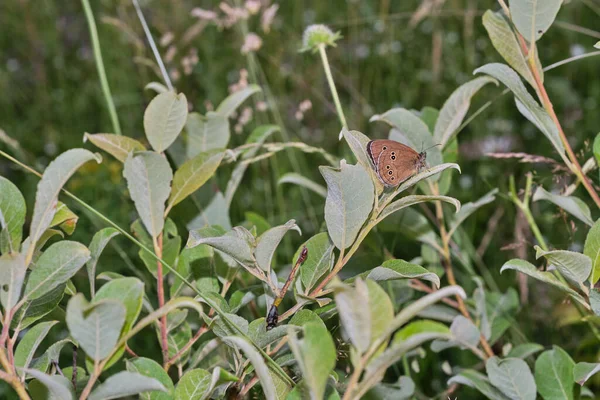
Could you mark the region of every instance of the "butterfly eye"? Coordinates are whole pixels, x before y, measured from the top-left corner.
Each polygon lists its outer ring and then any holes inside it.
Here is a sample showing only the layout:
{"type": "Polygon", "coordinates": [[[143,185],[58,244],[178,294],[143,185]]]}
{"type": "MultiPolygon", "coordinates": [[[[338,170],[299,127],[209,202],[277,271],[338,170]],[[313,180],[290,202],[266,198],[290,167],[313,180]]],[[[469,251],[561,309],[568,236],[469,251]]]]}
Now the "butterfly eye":
{"type": "Polygon", "coordinates": [[[387,146],[383,146],[382,150],[383,148],[383,150],[387,150],[387,146]]]}
{"type": "Polygon", "coordinates": [[[394,173],[391,171],[389,171],[388,174],[391,175],[394,173]]]}
{"type": "Polygon", "coordinates": [[[393,154],[391,157],[392,160],[395,160],[396,158],[393,154]]]}

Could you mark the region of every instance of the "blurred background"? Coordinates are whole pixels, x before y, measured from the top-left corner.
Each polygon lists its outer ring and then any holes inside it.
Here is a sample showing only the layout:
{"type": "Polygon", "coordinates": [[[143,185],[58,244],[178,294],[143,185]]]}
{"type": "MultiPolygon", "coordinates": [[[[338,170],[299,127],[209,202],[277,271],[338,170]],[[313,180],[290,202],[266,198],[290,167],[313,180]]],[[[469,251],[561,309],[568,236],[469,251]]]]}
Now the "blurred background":
{"type": "MultiPolygon", "coordinates": [[[[471,79],[473,70],[486,63],[502,61],[487,36],[480,19],[487,9],[500,9],[495,0],[413,0],[245,1],[139,0],[175,87],[186,95],[194,110],[204,114],[245,83],[259,83],[264,92],[247,101],[231,121],[231,148],[244,143],[254,126],[269,123],[282,126],[272,141],[301,141],[342,157],[353,158],[345,143],[337,140],[340,129],[318,54],[299,53],[304,27],[323,22],[344,36],[328,53],[349,126],[373,138],[384,138],[389,130],[383,123],[370,123],[368,118],[394,107],[421,110],[426,106],[439,109],[456,87],[471,79]]],[[[100,85],[85,15],[80,1],[4,0],[0,2],[0,148],[40,171],[58,154],[73,147],[83,147],[83,133],[111,133],[112,126],[100,85]]],[[[535,183],[560,190],[566,183],[550,164],[529,164],[485,156],[491,152],[517,152],[556,157],[546,139],[518,113],[511,95],[501,96],[502,88],[488,85],[473,100],[471,113],[490,101],[494,103],[475,118],[459,136],[458,162],[464,173],[455,174],[449,194],[464,202],[473,201],[497,186],[502,195],[471,218],[464,227],[481,256],[480,266],[492,275],[503,292],[518,285],[513,274],[498,275],[500,265],[514,256],[533,258],[531,235],[505,195],[510,174],[522,187],[527,171],[535,174],[535,183]]],[[[161,82],[161,76],[130,0],[93,0],[92,4],[107,75],[124,135],[143,141],[143,111],[155,92],[144,88],[149,82],[161,82]]],[[[290,151],[251,166],[229,210],[233,225],[243,223],[247,212],[257,213],[274,226],[295,217],[304,232],[302,237],[289,238],[278,262],[286,266],[298,245],[319,230],[323,215],[323,199],[312,194],[302,195],[296,186],[276,184],[284,173],[294,171],[324,184],[316,166],[325,163],[321,156],[290,151]]],[[[555,68],[545,74],[547,88],[561,122],[582,163],[591,156],[591,142],[599,130],[600,58],[592,57],[555,68]]],[[[600,36],[600,0],[566,0],[553,26],[537,45],[543,66],[592,51],[600,36]]],[[[548,285],[532,285],[520,316],[522,334],[545,345],[560,343],[574,357],[587,352],[578,326],[569,326],[572,308],[563,306],[548,285]]],[[[68,188],[122,226],[128,226],[135,216],[122,175],[121,164],[105,154],[102,165],[88,164],[69,182],[68,188]]],[[[409,220],[394,220],[368,243],[349,268],[357,271],[375,266],[379,261],[367,249],[377,249],[383,239],[394,257],[410,259],[421,254],[421,246],[397,231],[414,228],[409,220]]],[[[536,204],[534,213],[549,242],[556,248],[582,250],[583,233],[553,206],[536,204]]],[[[128,273],[143,268],[135,249],[110,249],[100,262],[100,269],[128,273]]],[[[0,173],[19,185],[32,209],[37,178],[1,158],[0,173]]],[[[103,224],[72,206],[81,216],[73,239],[88,244],[94,232],[103,224]]],[[[217,189],[224,190],[233,167],[225,165],[199,195],[204,207],[217,189]]],[[[188,200],[177,207],[173,216],[185,238],[185,224],[198,213],[197,205],[188,200]]],[[[458,281],[472,286],[467,271],[458,271],[458,281]]],[[[577,192],[587,202],[585,192],[577,192]]]]}

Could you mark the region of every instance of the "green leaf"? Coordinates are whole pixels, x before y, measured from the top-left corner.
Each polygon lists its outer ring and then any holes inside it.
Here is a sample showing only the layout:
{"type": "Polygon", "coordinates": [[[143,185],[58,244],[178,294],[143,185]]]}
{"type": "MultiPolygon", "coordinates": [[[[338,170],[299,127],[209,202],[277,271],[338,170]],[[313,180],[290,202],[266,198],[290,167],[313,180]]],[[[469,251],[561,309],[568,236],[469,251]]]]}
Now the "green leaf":
{"type": "Polygon", "coordinates": [[[255,262],[251,244],[248,238],[252,236],[244,227],[235,227],[234,229],[224,234],[220,235],[213,228],[205,228],[191,231],[186,247],[192,248],[202,244],[206,244],[222,252],[231,257],[242,266],[253,266],[255,262]]]}
{"type": "Polygon", "coordinates": [[[387,294],[386,291],[373,280],[367,279],[366,283],[368,291],[368,300],[371,318],[371,330],[371,343],[372,343],[387,331],[390,324],[394,317],[394,307],[390,298],[387,294]]]}
{"type": "Polygon", "coordinates": [[[247,341],[240,337],[230,336],[223,338],[223,342],[230,346],[240,349],[251,363],[254,368],[259,379],[266,399],[269,400],[276,400],[285,398],[285,396],[292,388],[285,382],[280,379],[278,375],[272,375],[270,370],[261,354],[247,341]],[[277,389],[275,379],[277,379],[277,384],[283,385],[285,386],[278,391],[277,389]]]}
{"type": "MultiPolygon", "coordinates": [[[[493,45],[498,52],[510,66],[522,76],[532,87],[536,87],[537,85],[528,65],[527,61],[522,51],[514,32],[502,12],[495,12],[488,10],[484,13],[483,20],[483,24],[488,33],[493,45]]],[[[543,77],[543,72],[540,68],[540,76],[543,77]]]]}
{"type": "Polygon", "coordinates": [[[579,362],[574,366],[573,373],[573,377],[575,382],[582,386],[583,386],[588,379],[592,376],[600,371],[600,363],[595,363],[579,362]]]}
{"type": "Polygon", "coordinates": [[[90,251],[83,245],[79,243],[70,241],[60,241],[50,246],[41,256],[37,262],[36,266],[30,275],[24,290],[23,299],[34,300],[42,296],[58,286],[68,281],[90,258],[90,251]]]}
{"type": "Polygon", "coordinates": [[[406,400],[412,399],[415,391],[415,384],[410,377],[405,376],[401,376],[396,384],[384,384],[384,383],[377,385],[366,394],[362,399],[369,400],[379,400],[383,399],[406,400]]]}
{"type": "Polygon", "coordinates": [[[290,172],[283,175],[278,181],[278,185],[285,183],[289,183],[297,185],[308,189],[312,191],[325,199],[327,193],[327,189],[321,185],[297,173],[290,172]]]}
{"type": "Polygon", "coordinates": [[[33,362],[32,367],[37,370],[42,372],[46,372],[51,362],[59,362],[60,353],[65,345],[69,343],[74,345],[73,341],[69,339],[64,339],[59,341],[58,341],[51,345],[42,356],[38,358],[33,362]]]}
{"type": "Polygon", "coordinates": [[[55,214],[50,224],[50,227],[58,227],[64,232],[68,235],[72,235],[76,227],[77,222],[79,218],[76,214],[71,211],[65,204],[59,201],[57,205],[55,214]]]}
{"type": "Polygon", "coordinates": [[[400,210],[413,205],[426,202],[441,201],[446,202],[455,206],[457,212],[461,211],[461,203],[457,199],[450,197],[444,196],[422,195],[409,195],[401,198],[393,202],[387,206],[385,208],[380,214],[378,218],[378,222],[382,220],[393,213],[400,210]]]}
{"type": "Polygon", "coordinates": [[[418,151],[427,149],[427,158],[428,164],[434,166],[442,163],[441,149],[435,146],[434,140],[426,124],[415,114],[403,108],[394,108],[380,115],[374,115],[369,122],[378,121],[383,121],[389,124],[393,128],[390,134],[390,139],[400,142],[409,146],[418,151]]]}
{"type": "Polygon", "coordinates": [[[166,391],[167,392],[157,391],[140,392],[140,399],[147,400],[171,400],[174,387],[172,380],[162,366],[155,361],[147,358],[141,357],[137,358],[126,360],[127,371],[140,374],[147,377],[153,378],[162,384],[166,391]]]}
{"type": "MultiPolygon", "coordinates": [[[[123,337],[132,327],[140,313],[142,306],[144,291],[144,284],[139,279],[131,277],[115,279],[103,285],[93,299],[92,304],[96,304],[106,300],[112,300],[119,301],[125,308],[126,312],[125,317],[125,321],[121,330],[120,337],[123,337]]],[[[125,350],[124,345],[111,359],[107,364],[106,368],[115,363],[121,356],[125,350]]]]}
{"type": "MultiPolygon", "coordinates": [[[[14,365],[17,369],[22,368],[28,368],[34,356],[37,349],[50,330],[59,321],[46,321],[38,324],[29,330],[27,332],[19,342],[19,343],[14,354],[14,365]]],[[[24,372],[21,372],[20,376],[24,376],[24,372]]]]}
{"type": "Polygon", "coordinates": [[[143,144],[136,140],[123,135],[109,134],[94,134],[84,133],[84,143],[88,140],[96,146],[110,154],[123,164],[130,153],[143,151],[147,151],[143,144]]]}
{"type": "Polygon", "coordinates": [[[512,20],[518,30],[521,34],[529,43],[533,43],[540,39],[543,34],[548,30],[554,21],[562,3],[562,0],[545,0],[541,1],[535,0],[510,0],[510,11],[512,20]]]}
{"type": "Polygon", "coordinates": [[[189,231],[202,228],[213,225],[217,225],[226,230],[230,230],[232,227],[231,221],[229,215],[229,206],[222,192],[217,191],[209,203],[202,212],[192,219],[186,226],[189,231]]]}
{"type": "Polygon", "coordinates": [[[32,244],[36,243],[44,232],[50,225],[56,211],[57,205],[57,201],[60,191],[67,181],[81,165],[91,160],[95,160],[99,163],[102,161],[100,156],[83,149],[72,149],[63,153],[48,165],[37,187],[36,198],[30,229],[30,240],[32,244]]]}
{"type": "Polygon", "coordinates": [[[157,380],[137,373],[127,371],[123,371],[111,376],[98,386],[94,390],[89,397],[89,400],[107,400],[136,395],[143,392],[154,391],[161,391],[165,392],[166,388],[157,380]]]}
{"type": "Polygon", "coordinates": [[[600,41],[598,42],[594,45],[595,48],[600,49],[600,41]]]}
{"type": "Polygon", "coordinates": [[[78,294],[71,298],[67,306],[66,322],[72,336],[79,344],[90,358],[96,361],[100,361],[108,356],[115,346],[120,336],[120,333],[126,318],[126,308],[122,303],[114,300],[104,300],[89,304],[86,300],[83,294],[78,294]]]}
{"type": "Polygon", "coordinates": [[[475,324],[469,319],[461,315],[457,315],[453,321],[450,327],[451,336],[450,340],[437,340],[432,343],[431,348],[435,353],[451,347],[458,346],[462,349],[469,349],[476,348],[480,339],[480,332],[475,324]]]}
{"type": "Polygon", "coordinates": [[[513,316],[520,305],[518,295],[515,289],[509,288],[506,293],[502,294],[497,292],[488,292],[486,295],[486,305],[489,322],[491,326],[491,336],[488,341],[493,345],[514,322],[513,316]]]}
{"type": "Polygon", "coordinates": [[[539,392],[545,400],[558,400],[565,399],[570,400],[574,399],[573,386],[574,386],[573,375],[573,371],[575,364],[571,358],[564,350],[557,346],[553,346],[553,350],[548,350],[541,354],[536,361],[535,366],[535,381],[539,392]]]}
{"type": "MultiPolygon", "coordinates": [[[[168,333],[167,339],[168,345],[168,357],[171,358],[178,354],[188,342],[192,339],[192,335],[191,328],[187,322],[184,322],[172,331],[168,333]]],[[[189,357],[190,349],[184,352],[177,362],[179,364],[184,365],[187,361],[189,357]]],[[[161,338],[160,337],[160,333],[157,329],[157,337],[161,338]]]]}
{"type": "Polygon", "coordinates": [[[148,140],[154,150],[158,153],[162,153],[175,141],[185,125],[188,112],[188,105],[186,97],[183,93],[177,94],[170,91],[156,95],[146,109],[144,115],[144,129],[148,140]]]}
{"type": "Polygon", "coordinates": [[[411,336],[423,333],[434,332],[446,334],[451,334],[450,329],[445,325],[441,323],[434,321],[425,319],[411,322],[395,333],[391,344],[398,344],[406,340],[411,336]]]}
{"type": "Polygon", "coordinates": [[[325,219],[329,234],[336,247],[340,249],[346,249],[353,243],[372,210],[374,198],[374,190],[372,182],[367,171],[361,165],[349,165],[342,160],[339,170],[329,167],[319,167],[328,187],[325,209],[325,219]]]}
{"type": "MultiPolygon", "coordinates": [[[[288,325],[280,325],[268,331],[266,329],[266,321],[264,317],[262,317],[252,321],[251,323],[247,325],[247,334],[251,341],[256,344],[256,347],[263,348],[279,339],[280,339],[286,335],[290,326],[288,325]]],[[[247,324],[247,321],[243,321],[247,324]]]]}
{"type": "Polygon", "coordinates": [[[536,190],[532,198],[532,201],[546,200],[551,202],[561,208],[586,224],[590,226],[594,225],[589,207],[580,199],[574,196],[562,196],[553,194],[548,192],[540,186],[536,190]]]}
{"type": "Polygon", "coordinates": [[[302,309],[293,315],[293,316],[290,320],[289,325],[302,326],[306,325],[308,323],[315,322],[319,322],[324,324],[320,317],[314,312],[306,309],[302,309]]]}
{"type": "Polygon", "coordinates": [[[24,279],[26,274],[27,268],[25,264],[24,256],[18,253],[10,253],[0,256],[0,299],[3,306],[6,311],[12,309],[18,302],[20,298],[24,279]]]}
{"type": "Polygon", "coordinates": [[[519,358],[524,359],[544,349],[542,345],[535,343],[525,343],[517,346],[511,349],[507,356],[507,357],[512,358],[519,358]]]}
{"type": "Polygon", "coordinates": [[[592,270],[590,278],[590,282],[593,286],[597,283],[600,278],[600,219],[594,223],[594,224],[588,233],[585,241],[584,248],[584,254],[588,256],[592,261],[592,270]]]}
{"type": "Polygon", "coordinates": [[[216,110],[217,113],[225,117],[230,117],[241,104],[248,98],[252,95],[256,93],[262,91],[258,85],[251,84],[244,88],[231,94],[224,100],[220,103],[216,110]]]}
{"type": "Polygon", "coordinates": [[[476,371],[470,369],[466,369],[449,379],[447,383],[448,385],[459,384],[465,385],[473,388],[477,390],[489,399],[496,400],[508,400],[509,398],[492,385],[486,376],[476,371]]]}
{"type": "Polygon", "coordinates": [[[593,312],[598,316],[600,316],[600,292],[598,289],[592,288],[591,290],[590,288],[589,296],[590,306],[593,312]]]}
{"type": "Polygon", "coordinates": [[[472,97],[484,86],[489,83],[493,83],[498,84],[496,80],[488,77],[480,77],[472,80],[462,85],[451,94],[444,104],[439,114],[434,130],[433,139],[434,144],[441,143],[443,149],[454,137],[457,130],[460,126],[469,109],[472,97]]]}
{"type": "Polygon", "coordinates": [[[173,179],[172,171],[166,158],[156,153],[150,152],[142,152],[127,158],[123,173],[127,181],[130,195],[134,202],[139,215],[146,229],[154,239],[162,232],[164,224],[165,202],[169,196],[171,180],[173,179]]]}
{"type": "Polygon", "coordinates": [[[208,393],[211,385],[211,374],[207,371],[203,369],[192,369],[184,374],[176,386],[174,400],[199,400],[207,398],[208,393]]]}
{"type": "Polygon", "coordinates": [[[538,246],[535,246],[536,254],[536,258],[545,257],[551,265],[555,266],[563,277],[576,284],[582,284],[590,275],[592,268],[592,262],[589,256],[580,253],[569,251],[560,250],[550,251],[545,251],[538,246]]]}
{"type": "Polygon", "coordinates": [[[488,317],[486,298],[486,294],[483,280],[479,277],[473,277],[473,279],[477,285],[477,289],[474,290],[473,298],[475,302],[476,310],[476,314],[479,320],[478,327],[484,337],[488,340],[491,338],[492,330],[492,325],[488,317]]]}
{"type": "Polygon", "coordinates": [[[96,268],[100,255],[113,237],[117,236],[120,232],[114,228],[109,227],[102,229],[95,233],[89,247],[91,259],[86,264],[86,268],[90,284],[91,295],[94,297],[95,291],[96,268]]]}
{"type": "Polygon", "coordinates": [[[223,149],[227,147],[230,137],[229,121],[225,116],[209,111],[205,117],[195,112],[189,114],[185,125],[187,134],[187,157],[192,158],[200,153],[215,149],[223,149]]]}
{"type": "Polygon", "coordinates": [[[462,205],[461,209],[454,215],[450,224],[449,235],[452,235],[459,226],[471,215],[476,211],[483,206],[492,202],[495,200],[495,196],[498,192],[498,188],[492,190],[486,194],[476,201],[467,203],[462,205]]]}
{"type": "Polygon", "coordinates": [[[333,243],[326,232],[322,232],[312,237],[302,245],[298,249],[293,258],[294,264],[305,246],[308,252],[306,259],[300,268],[300,278],[306,292],[310,291],[323,275],[331,269],[334,258],[333,251],[334,247],[333,243]]]}
{"type": "Polygon", "coordinates": [[[518,259],[512,259],[505,263],[500,270],[501,273],[506,270],[510,269],[518,271],[523,273],[536,279],[551,285],[570,295],[582,304],[587,304],[583,298],[575,291],[560,281],[550,272],[539,271],[534,265],[526,261],[518,259]]]}
{"type": "Polygon", "coordinates": [[[248,333],[249,328],[249,324],[247,320],[242,317],[235,314],[228,313],[224,313],[226,318],[222,318],[221,316],[216,316],[211,323],[210,326],[216,336],[223,337],[232,336],[238,333],[238,329],[241,330],[244,334],[248,333]]]}
{"type": "Polygon", "coordinates": [[[18,252],[20,248],[26,213],[26,205],[23,196],[16,186],[6,178],[0,176],[0,253],[5,254],[11,252],[18,252]]]}
{"type": "Polygon", "coordinates": [[[290,230],[295,230],[301,235],[300,229],[293,219],[287,222],[286,224],[272,228],[265,232],[257,239],[257,243],[255,251],[255,256],[258,266],[267,272],[271,271],[271,264],[274,253],[286,233],[290,230]]]}
{"type": "Polygon", "coordinates": [[[306,324],[303,328],[303,338],[299,339],[296,334],[295,330],[289,329],[289,340],[290,346],[302,373],[303,378],[309,389],[311,400],[317,400],[323,398],[328,379],[336,364],[336,350],[334,342],[327,328],[322,324],[313,322],[306,324]]]}
{"type": "Polygon", "coordinates": [[[166,213],[174,206],[182,201],[191,194],[197,190],[213,176],[219,166],[224,155],[224,152],[220,150],[213,150],[200,153],[193,158],[184,163],[175,173],[173,179],[173,183],[171,193],[168,202],[166,213]]]}
{"type": "Polygon", "coordinates": [[[368,272],[366,278],[377,281],[381,281],[403,279],[420,279],[432,282],[436,287],[440,288],[440,280],[437,275],[418,265],[407,262],[403,260],[395,259],[386,261],[381,265],[368,272]]]}
{"type": "Polygon", "coordinates": [[[451,168],[461,171],[459,165],[454,163],[446,163],[429,168],[425,169],[403,182],[395,191],[391,193],[391,197],[394,197],[403,192],[422,181],[430,177],[440,173],[447,169],[451,168]]]}
{"type": "MultiPolygon", "coordinates": [[[[175,265],[178,258],[181,247],[182,240],[180,236],[177,236],[173,238],[165,238],[166,234],[163,237],[163,248],[162,259],[170,265],[175,265]]],[[[138,254],[144,263],[150,273],[155,277],[157,277],[157,263],[156,259],[143,249],[139,250],[138,254]]]]}
{"type": "Polygon", "coordinates": [[[564,160],[567,160],[565,154],[565,149],[560,137],[558,130],[552,119],[548,114],[529,93],[516,72],[505,64],[497,63],[491,63],[479,68],[474,71],[475,74],[482,73],[490,75],[500,81],[512,91],[517,100],[517,107],[521,113],[535,125],[547,137],[564,160]]]}
{"type": "Polygon", "coordinates": [[[491,382],[495,386],[503,393],[511,399],[528,400],[535,400],[536,396],[536,384],[529,368],[526,362],[520,359],[514,358],[509,358],[501,360],[497,357],[491,357],[486,362],[486,371],[491,382]]]}
{"type": "Polygon", "coordinates": [[[63,298],[65,290],[66,283],[63,283],[40,297],[32,301],[26,301],[24,305],[16,312],[11,323],[11,328],[14,329],[19,325],[22,330],[28,327],[33,323],[45,316],[54,310],[63,298]]]}
{"type": "Polygon", "coordinates": [[[375,189],[377,195],[381,194],[384,188],[383,185],[377,176],[375,171],[372,167],[372,165],[366,149],[368,143],[371,139],[365,135],[358,131],[349,131],[345,128],[343,128],[342,133],[353,153],[357,159],[358,163],[364,167],[364,168],[369,174],[374,185],[375,189]]]}
{"type": "Polygon", "coordinates": [[[74,398],[74,394],[71,383],[64,377],[60,375],[48,375],[39,371],[31,369],[23,369],[23,372],[28,374],[35,378],[39,382],[48,390],[46,391],[39,387],[35,387],[36,386],[35,382],[30,383],[34,386],[34,388],[29,388],[34,398],[38,399],[57,400],[71,400],[74,398]]]}
{"type": "Polygon", "coordinates": [[[372,317],[369,302],[369,291],[367,286],[363,280],[359,278],[355,282],[355,288],[342,284],[336,285],[334,289],[336,306],[339,314],[341,323],[350,339],[351,343],[355,346],[359,354],[363,353],[368,349],[371,342],[371,321],[372,317]]]}

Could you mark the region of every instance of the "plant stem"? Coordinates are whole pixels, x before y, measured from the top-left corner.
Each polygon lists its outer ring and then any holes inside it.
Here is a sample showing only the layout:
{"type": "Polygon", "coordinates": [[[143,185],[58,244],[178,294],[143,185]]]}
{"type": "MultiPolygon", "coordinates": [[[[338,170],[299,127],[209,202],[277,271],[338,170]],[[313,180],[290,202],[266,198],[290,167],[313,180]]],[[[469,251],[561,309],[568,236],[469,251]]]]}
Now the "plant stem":
{"type": "Polygon", "coordinates": [[[325,44],[320,44],[318,48],[321,58],[325,72],[329,86],[336,108],[339,120],[343,128],[348,128],[344,113],[341,105],[336,87],[333,78],[325,48],[325,44]]]}
{"type": "Polygon", "coordinates": [[[89,27],[93,50],[96,64],[102,89],[108,107],[109,113],[113,127],[114,133],[118,135],[122,134],[120,125],[111,92],[106,75],[100,46],[99,42],[97,29],[91,7],[88,0],[82,0],[82,2],[89,27]]]}
{"type": "Polygon", "coordinates": [[[156,60],[159,66],[161,73],[169,91],[173,91],[174,89],[159,52],[150,31],[138,2],[137,0],[132,0],[134,6],[139,19],[142,26],[147,39],[150,45],[156,60]]]}
{"type": "MultiPolygon", "coordinates": [[[[163,365],[167,370],[168,356],[167,322],[167,316],[163,315],[160,320],[159,327],[160,327],[161,345],[163,360],[163,365]]],[[[159,308],[163,307],[165,303],[163,268],[162,263],[157,260],[157,291],[159,308]]],[[[162,258],[163,244],[163,234],[161,233],[154,241],[154,250],[158,258],[162,258]]]]}
{"type": "Polygon", "coordinates": [[[21,400],[31,400],[21,381],[18,376],[14,373],[14,369],[12,364],[8,360],[4,348],[0,348],[0,363],[5,371],[0,371],[0,378],[10,384],[16,392],[21,400]]]}

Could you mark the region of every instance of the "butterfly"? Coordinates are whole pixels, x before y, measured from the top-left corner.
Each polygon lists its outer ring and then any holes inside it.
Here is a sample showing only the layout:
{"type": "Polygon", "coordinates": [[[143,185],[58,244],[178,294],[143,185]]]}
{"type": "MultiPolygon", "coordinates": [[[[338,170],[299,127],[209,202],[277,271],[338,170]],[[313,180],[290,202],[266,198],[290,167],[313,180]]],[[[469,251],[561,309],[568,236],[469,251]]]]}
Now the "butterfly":
{"type": "Polygon", "coordinates": [[[367,143],[367,152],[369,157],[375,168],[375,172],[382,183],[388,187],[395,187],[412,176],[421,171],[426,165],[426,152],[423,151],[419,153],[410,147],[398,142],[391,140],[373,140],[367,143]]]}

